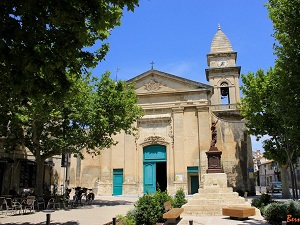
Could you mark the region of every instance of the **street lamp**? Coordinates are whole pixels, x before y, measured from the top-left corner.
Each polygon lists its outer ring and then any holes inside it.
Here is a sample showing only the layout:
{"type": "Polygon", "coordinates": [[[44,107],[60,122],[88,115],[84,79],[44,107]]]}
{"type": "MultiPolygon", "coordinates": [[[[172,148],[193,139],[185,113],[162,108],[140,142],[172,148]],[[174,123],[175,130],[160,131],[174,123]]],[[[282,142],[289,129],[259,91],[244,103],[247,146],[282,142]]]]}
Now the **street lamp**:
{"type": "MultiPolygon", "coordinates": [[[[62,154],[62,167],[65,167],[65,175],[64,190],[65,195],[68,187],[69,180],[68,182],[68,173],[69,159],[69,155],[68,150],[65,150],[65,153],[62,154]]],[[[71,113],[71,109],[67,108],[64,108],[63,111],[64,120],[63,121],[63,135],[65,139],[67,136],[66,134],[67,130],[68,122],[69,122],[68,118],[70,113],[71,113]]]]}
{"type": "Polygon", "coordinates": [[[257,183],[258,181],[258,186],[261,186],[260,175],[261,167],[261,163],[260,159],[257,159],[258,174],[257,183]]]}
{"type": "Polygon", "coordinates": [[[266,168],[267,165],[265,163],[265,186],[267,186],[267,181],[266,168]]]}

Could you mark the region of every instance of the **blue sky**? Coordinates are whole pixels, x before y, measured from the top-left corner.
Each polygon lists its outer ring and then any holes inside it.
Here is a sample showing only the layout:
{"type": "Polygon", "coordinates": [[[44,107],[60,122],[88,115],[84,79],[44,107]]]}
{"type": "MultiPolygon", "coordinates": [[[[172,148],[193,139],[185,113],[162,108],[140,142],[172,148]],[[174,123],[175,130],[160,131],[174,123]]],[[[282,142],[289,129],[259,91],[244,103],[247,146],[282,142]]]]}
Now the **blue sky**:
{"type": "MultiPolygon", "coordinates": [[[[241,67],[241,75],[250,72],[255,72],[260,68],[266,70],[274,65],[275,57],[273,53],[273,43],[274,43],[272,22],[268,17],[268,13],[264,0],[208,0],[141,0],[139,6],[134,12],[125,12],[122,21],[122,25],[113,29],[108,40],[110,44],[110,50],[105,59],[93,71],[93,75],[99,76],[106,71],[111,71],[113,78],[127,80],[151,69],[151,61],[155,62],[154,69],[207,84],[205,73],[207,66],[206,56],[210,50],[211,42],[220,24],[222,30],[230,40],[234,51],[238,52],[237,65],[241,67]]],[[[261,144],[253,139],[253,150],[262,149],[261,144]]]]}

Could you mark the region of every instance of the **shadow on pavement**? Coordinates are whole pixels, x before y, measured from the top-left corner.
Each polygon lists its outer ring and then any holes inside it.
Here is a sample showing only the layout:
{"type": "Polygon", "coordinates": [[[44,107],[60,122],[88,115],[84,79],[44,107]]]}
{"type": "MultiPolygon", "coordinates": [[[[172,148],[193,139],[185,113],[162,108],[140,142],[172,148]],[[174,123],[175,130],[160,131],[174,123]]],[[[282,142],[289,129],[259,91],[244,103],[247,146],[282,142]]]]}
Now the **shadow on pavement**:
{"type": "Polygon", "coordinates": [[[121,200],[117,200],[109,201],[111,200],[106,200],[96,199],[98,200],[94,200],[92,204],[93,205],[98,207],[109,206],[125,205],[130,205],[134,204],[134,203],[130,201],[121,200]]]}
{"type": "MultiPolygon", "coordinates": [[[[37,223],[19,222],[21,223],[5,223],[5,225],[21,225],[19,224],[26,225],[45,225],[45,222],[37,223]]],[[[67,222],[59,223],[55,222],[55,225],[79,225],[79,223],[74,221],[69,221],[67,222]]],[[[52,224],[54,223],[49,223],[52,224]]],[[[0,224],[2,224],[1,222],[0,224]]]]}
{"type": "MultiPolygon", "coordinates": [[[[241,225],[244,224],[251,225],[255,225],[259,224],[262,225],[262,220],[261,222],[261,220],[254,219],[256,218],[241,219],[236,219],[228,217],[226,217],[222,219],[225,219],[223,220],[240,221],[241,223],[241,225]]],[[[267,223],[263,223],[264,224],[270,224],[266,222],[267,223]]]]}

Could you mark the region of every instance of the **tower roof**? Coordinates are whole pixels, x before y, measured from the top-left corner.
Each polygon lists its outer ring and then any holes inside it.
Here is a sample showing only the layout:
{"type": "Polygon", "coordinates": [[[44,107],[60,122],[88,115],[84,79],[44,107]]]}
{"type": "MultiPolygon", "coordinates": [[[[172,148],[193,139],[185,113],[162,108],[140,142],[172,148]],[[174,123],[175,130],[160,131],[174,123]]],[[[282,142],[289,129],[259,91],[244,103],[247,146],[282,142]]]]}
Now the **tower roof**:
{"type": "Polygon", "coordinates": [[[229,40],[225,34],[223,32],[220,27],[220,25],[218,25],[218,30],[215,35],[213,39],[211,44],[210,53],[214,53],[229,52],[233,52],[232,46],[229,40]]]}

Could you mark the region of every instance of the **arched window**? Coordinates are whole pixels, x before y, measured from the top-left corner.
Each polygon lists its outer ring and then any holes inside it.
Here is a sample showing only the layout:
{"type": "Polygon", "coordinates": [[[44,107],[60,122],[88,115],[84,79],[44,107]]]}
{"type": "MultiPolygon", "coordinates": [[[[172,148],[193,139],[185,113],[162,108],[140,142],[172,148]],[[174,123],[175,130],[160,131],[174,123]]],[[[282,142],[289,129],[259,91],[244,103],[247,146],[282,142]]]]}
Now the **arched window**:
{"type": "Polygon", "coordinates": [[[229,91],[228,83],[226,82],[222,82],[220,86],[221,102],[221,104],[230,104],[229,91]]]}

